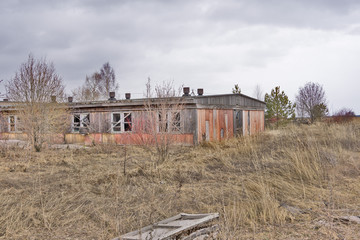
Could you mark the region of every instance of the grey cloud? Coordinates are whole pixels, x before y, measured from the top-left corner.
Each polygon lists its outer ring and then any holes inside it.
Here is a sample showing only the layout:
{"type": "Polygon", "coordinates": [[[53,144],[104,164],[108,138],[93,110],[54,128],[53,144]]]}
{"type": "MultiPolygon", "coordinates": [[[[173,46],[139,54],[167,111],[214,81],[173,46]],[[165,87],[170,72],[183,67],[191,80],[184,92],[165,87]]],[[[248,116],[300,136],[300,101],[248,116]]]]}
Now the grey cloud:
{"type": "Polygon", "coordinates": [[[215,19],[215,21],[227,21],[246,24],[253,24],[274,25],[295,27],[335,29],[344,27],[347,24],[351,22],[360,20],[359,15],[355,15],[351,14],[359,10],[360,2],[348,0],[342,1],[330,0],[332,1],[322,0],[306,0],[298,1],[294,0],[284,1],[280,0],[266,1],[254,0],[256,1],[233,1],[225,1],[225,5],[220,1],[213,5],[209,14],[209,19],[215,19]]]}
{"type": "Polygon", "coordinates": [[[226,0],[202,0],[198,1],[182,0],[156,0],[152,1],[130,0],[110,0],[106,1],[94,0],[39,0],[35,1],[17,0],[2,0],[0,4],[0,79],[7,79],[13,75],[17,68],[31,51],[36,57],[46,56],[48,60],[53,61],[59,73],[66,82],[68,90],[80,85],[88,75],[99,69],[104,62],[109,61],[114,68],[118,79],[126,92],[133,88],[140,92],[138,87],[143,85],[149,75],[156,81],[174,79],[177,84],[184,83],[200,87],[209,86],[213,92],[220,91],[219,81],[224,89],[231,89],[233,82],[239,82],[246,76],[246,85],[252,77],[257,81],[264,76],[271,81],[271,76],[267,76],[266,70],[274,63],[286,58],[295,50],[336,40],[331,34],[335,32],[347,32],[355,35],[359,31],[360,11],[358,1],[342,0],[304,0],[300,1],[290,0],[254,0],[250,1],[226,0]],[[255,75],[260,69],[264,74],[255,75]]]}

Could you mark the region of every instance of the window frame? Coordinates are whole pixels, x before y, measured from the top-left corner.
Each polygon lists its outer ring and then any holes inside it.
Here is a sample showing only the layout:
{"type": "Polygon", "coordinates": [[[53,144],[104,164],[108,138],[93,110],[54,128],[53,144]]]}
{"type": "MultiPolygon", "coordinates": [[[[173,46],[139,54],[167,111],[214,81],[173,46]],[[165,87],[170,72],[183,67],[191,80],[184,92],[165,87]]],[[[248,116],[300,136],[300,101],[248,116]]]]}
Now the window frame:
{"type": "Polygon", "coordinates": [[[158,112],[157,117],[157,132],[160,133],[182,133],[183,131],[183,120],[182,111],[170,110],[168,111],[167,111],[165,115],[166,117],[165,121],[161,119],[162,112],[158,112]],[[160,131],[160,121],[164,121],[165,125],[165,131],[160,131]],[[175,119],[177,120],[174,120],[174,115],[179,116],[175,119]]]}
{"type": "Polygon", "coordinates": [[[111,112],[111,133],[118,133],[133,132],[133,112],[131,111],[118,111],[116,112],[111,112]],[[119,114],[120,116],[120,120],[116,122],[114,122],[114,116],[115,114],[119,114]],[[120,129],[119,131],[115,131],[114,129],[115,127],[119,127],[120,129]],[[130,119],[130,121],[125,121],[128,119],[130,119]],[[129,117],[131,118],[128,118],[129,117]]]}
{"type": "Polygon", "coordinates": [[[18,132],[18,131],[17,125],[19,121],[19,118],[15,115],[9,115],[8,118],[8,132],[18,132]],[[12,122],[11,124],[11,118],[15,119],[14,120],[13,124],[12,122]],[[13,127],[14,130],[10,130],[13,128],[11,126],[13,125],[14,129],[13,127]]]}
{"type": "Polygon", "coordinates": [[[89,129],[89,126],[91,122],[90,119],[90,113],[74,113],[72,116],[72,133],[79,133],[81,132],[80,129],[89,129]],[[76,116],[78,116],[79,122],[76,122],[80,125],[75,126],[75,121],[76,116]],[[83,121],[85,120],[83,119],[88,119],[88,123],[83,121]],[[79,130],[74,130],[77,129],[79,130]]]}

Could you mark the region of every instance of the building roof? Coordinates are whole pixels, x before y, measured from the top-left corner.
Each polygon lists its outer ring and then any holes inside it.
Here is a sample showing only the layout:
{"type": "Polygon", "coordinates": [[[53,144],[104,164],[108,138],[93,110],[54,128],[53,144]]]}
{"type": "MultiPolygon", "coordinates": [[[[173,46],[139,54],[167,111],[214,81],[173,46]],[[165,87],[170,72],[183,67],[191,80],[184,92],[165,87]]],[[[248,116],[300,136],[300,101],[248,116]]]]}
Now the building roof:
{"type": "MultiPolygon", "coordinates": [[[[242,94],[220,94],[218,95],[190,96],[175,97],[163,98],[145,98],[114,100],[91,101],[79,102],[69,102],[65,103],[69,108],[74,109],[100,108],[123,107],[131,108],[132,107],[141,107],[147,104],[154,104],[154,105],[162,103],[165,101],[171,104],[181,104],[187,107],[200,108],[205,108],[209,107],[214,108],[228,108],[251,109],[258,109],[262,110],[265,109],[265,102],[259,100],[242,94]]],[[[6,102],[2,101],[4,102],[0,102],[0,110],[14,110],[19,103],[7,101],[6,102]]]]}

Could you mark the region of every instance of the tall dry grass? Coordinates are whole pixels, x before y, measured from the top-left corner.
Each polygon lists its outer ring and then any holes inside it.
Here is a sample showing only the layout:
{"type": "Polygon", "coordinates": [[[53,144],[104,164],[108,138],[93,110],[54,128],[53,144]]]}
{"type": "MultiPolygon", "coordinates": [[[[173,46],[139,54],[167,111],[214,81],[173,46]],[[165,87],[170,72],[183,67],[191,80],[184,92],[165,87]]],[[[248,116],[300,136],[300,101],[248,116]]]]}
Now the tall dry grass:
{"type": "Polygon", "coordinates": [[[124,146],[101,145],[86,149],[59,149],[36,153],[17,147],[3,147],[0,151],[0,239],[110,239],[132,230],[182,212],[198,213],[203,212],[220,212],[220,228],[219,239],[328,239],[330,235],[334,238],[358,239],[359,235],[359,226],[338,224],[333,221],[335,217],[345,215],[360,215],[359,203],[360,191],[360,123],[351,123],[343,125],[320,124],[308,126],[290,126],[284,129],[269,131],[256,136],[229,140],[217,143],[208,143],[194,147],[179,147],[164,164],[158,166],[154,165],[155,160],[140,148],[127,146],[127,159],[124,172],[124,146]],[[326,223],[318,226],[318,222],[326,223]]]}

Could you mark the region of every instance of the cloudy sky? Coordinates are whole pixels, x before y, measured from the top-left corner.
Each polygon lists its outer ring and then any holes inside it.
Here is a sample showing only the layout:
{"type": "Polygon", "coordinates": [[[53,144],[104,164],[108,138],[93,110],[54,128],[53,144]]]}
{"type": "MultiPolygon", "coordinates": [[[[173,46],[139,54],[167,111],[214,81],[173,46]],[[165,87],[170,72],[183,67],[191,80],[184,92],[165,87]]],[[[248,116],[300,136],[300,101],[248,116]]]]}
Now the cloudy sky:
{"type": "Polygon", "coordinates": [[[193,88],[204,88],[205,94],[229,93],[235,84],[239,84],[243,93],[252,96],[256,85],[260,86],[264,93],[279,85],[293,100],[299,88],[309,81],[322,84],[326,93],[331,113],[343,107],[351,108],[360,115],[360,1],[356,0],[144,0],[55,0],[0,0],[0,79],[9,80],[31,52],[37,58],[45,57],[54,63],[58,73],[62,76],[68,92],[82,84],[86,76],[100,69],[103,63],[108,61],[114,69],[120,86],[121,97],[127,92],[131,92],[133,97],[142,97],[148,76],[155,83],[171,80],[177,85],[184,85],[193,88]]]}

